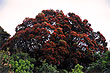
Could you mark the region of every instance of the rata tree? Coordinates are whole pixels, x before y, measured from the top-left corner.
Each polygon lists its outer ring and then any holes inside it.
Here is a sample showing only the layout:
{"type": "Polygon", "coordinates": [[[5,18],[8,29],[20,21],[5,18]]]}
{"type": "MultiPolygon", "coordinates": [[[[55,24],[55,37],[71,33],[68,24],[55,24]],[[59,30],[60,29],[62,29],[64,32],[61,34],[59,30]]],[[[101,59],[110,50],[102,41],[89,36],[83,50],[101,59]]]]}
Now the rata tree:
{"type": "Polygon", "coordinates": [[[40,61],[41,60],[45,60],[50,64],[54,64],[59,68],[64,68],[69,70],[74,67],[78,63],[84,66],[86,66],[92,62],[96,60],[96,58],[94,55],[94,53],[99,52],[103,53],[107,51],[108,50],[107,45],[107,43],[105,37],[98,31],[99,32],[94,32],[92,28],[90,22],[89,24],[87,19],[85,19],[82,21],[80,17],[77,15],[73,13],[68,13],[66,16],[62,11],[56,10],[57,11],[51,10],[43,10],[42,12],[38,14],[35,18],[25,18],[22,24],[20,24],[16,27],[16,31],[15,35],[8,40],[2,47],[2,49],[6,49],[8,47],[10,52],[13,54],[13,53],[20,52],[25,52],[30,54],[30,56],[36,58],[38,64],[40,61]]]}
{"type": "Polygon", "coordinates": [[[1,48],[3,44],[7,41],[10,35],[11,34],[9,34],[5,31],[4,30],[0,25],[0,48],[1,48]]]}

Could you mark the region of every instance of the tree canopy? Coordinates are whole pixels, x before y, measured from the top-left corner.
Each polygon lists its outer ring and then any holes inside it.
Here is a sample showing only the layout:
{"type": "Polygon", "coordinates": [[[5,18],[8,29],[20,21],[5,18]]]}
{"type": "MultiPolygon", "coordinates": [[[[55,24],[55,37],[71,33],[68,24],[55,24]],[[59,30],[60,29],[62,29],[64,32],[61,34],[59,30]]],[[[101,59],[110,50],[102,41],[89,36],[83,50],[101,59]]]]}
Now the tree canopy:
{"type": "Polygon", "coordinates": [[[3,44],[7,41],[10,35],[11,34],[9,34],[5,31],[4,30],[0,25],[0,48],[1,48],[3,44]]]}
{"type": "Polygon", "coordinates": [[[35,18],[26,18],[22,21],[24,22],[20,24],[16,27],[16,32],[14,36],[9,39],[2,47],[2,49],[6,49],[8,47],[11,53],[14,53],[22,51],[22,52],[29,53],[31,57],[34,57],[39,63],[39,60],[43,59],[43,60],[47,59],[45,60],[50,64],[54,64],[58,66],[60,68],[65,68],[69,70],[70,69],[74,67],[78,63],[84,66],[85,66],[92,62],[96,60],[95,56],[94,58],[94,53],[100,52],[102,53],[108,51],[107,44],[105,37],[98,31],[99,32],[94,32],[92,28],[91,29],[91,24],[89,23],[87,19],[82,20],[79,16],[74,13],[69,13],[66,15],[62,12],[64,11],[56,10],[57,11],[51,10],[43,10],[42,12],[38,14],[35,18]]]}

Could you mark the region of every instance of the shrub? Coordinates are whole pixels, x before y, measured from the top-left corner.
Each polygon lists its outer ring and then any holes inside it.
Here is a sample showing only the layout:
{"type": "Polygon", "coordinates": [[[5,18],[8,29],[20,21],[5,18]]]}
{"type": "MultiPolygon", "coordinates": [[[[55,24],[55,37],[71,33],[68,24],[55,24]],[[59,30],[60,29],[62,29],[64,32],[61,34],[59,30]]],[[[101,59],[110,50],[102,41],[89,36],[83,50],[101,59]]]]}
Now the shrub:
{"type": "Polygon", "coordinates": [[[99,59],[95,62],[94,62],[91,64],[90,65],[88,68],[88,72],[93,72],[94,71],[102,73],[106,73],[106,72],[109,73],[110,72],[109,70],[110,68],[110,51],[106,51],[108,52],[101,54],[102,53],[98,53],[99,57],[99,59]],[[109,71],[109,72],[108,72],[108,71],[109,71]]]}
{"type": "Polygon", "coordinates": [[[74,66],[76,67],[75,68],[71,70],[73,71],[68,73],[84,73],[82,72],[83,66],[81,66],[78,64],[74,66]]]}
{"type": "Polygon", "coordinates": [[[17,26],[15,35],[8,40],[2,47],[2,49],[4,49],[9,46],[11,54],[15,54],[17,52],[24,52],[29,54],[31,56],[29,57],[34,57],[37,61],[38,64],[40,59],[46,60],[50,64],[56,65],[57,67],[62,69],[64,68],[68,70],[70,70],[77,64],[83,65],[84,67],[91,63],[95,61],[96,59],[94,55],[95,52],[100,52],[102,53],[108,50],[106,40],[104,36],[98,31],[99,32],[94,32],[92,28],[91,29],[91,25],[86,19],[82,21],[80,17],[77,15],[73,13],[68,13],[66,16],[62,11],[56,10],[57,11],[51,10],[44,10],[35,17],[37,18],[26,18],[23,22],[23,23],[17,26]]]}
{"type": "Polygon", "coordinates": [[[0,53],[0,73],[8,73],[10,71],[11,65],[9,62],[10,58],[10,54],[7,48],[7,51],[1,50],[0,53]]]}
{"type": "Polygon", "coordinates": [[[36,72],[34,73],[61,73],[56,69],[58,68],[54,65],[53,67],[52,63],[50,66],[48,63],[44,62],[43,61],[42,65],[41,65],[38,67],[36,67],[36,72]]]}
{"type": "Polygon", "coordinates": [[[26,53],[18,53],[10,56],[10,53],[7,48],[7,51],[1,50],[0,53],[0,73],[10,73],[8,72],[15,73],[13,72],[18,73],[33,73],[34,67],[34,66],[33,62],[37,61],[33,58],[30,58],[28,54],[26,53]]]}
{"type": "Polygon", "coordinates": [[[71,70],[73,71],[69,72],[67,70],[63,69],[59,69],[55,66],[57,65],[51,65],[53,64],[49,65],[46,61],[43,61],[42,65],[41,65],[38,67],[36,67],[36,72],[34,73],[84,73],[82,72],[83,66],[79,65],[80,64],[75,65],[75,68],[71,70]]]}
{"type": "Polygon", "coordinates": [[[14,71],[16,73],[33,73],[34,68],[34,64],[31,62],[35,62],[35,59],[34,58],[30,58],[28,54],[26,53],[18,53],[16,54],[11,56],[10,59],[10,63],[12,67],[11,66],[12,73],[14,71]]]}

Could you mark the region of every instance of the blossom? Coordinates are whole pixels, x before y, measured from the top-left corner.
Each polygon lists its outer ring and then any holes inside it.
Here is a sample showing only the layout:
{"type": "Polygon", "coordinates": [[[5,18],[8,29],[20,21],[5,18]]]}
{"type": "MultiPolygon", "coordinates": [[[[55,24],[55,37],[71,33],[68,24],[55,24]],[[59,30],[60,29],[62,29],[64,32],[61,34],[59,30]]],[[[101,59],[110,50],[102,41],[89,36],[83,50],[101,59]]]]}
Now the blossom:
{"type": "Polygon", "coordinates": [[[29,38],[33,38],[34,36],[35,35],[31,34],[30,33],[29,38]]]}
{"type": "Polygon", "coordinates": [[[83,20],[83,24],[86,24],[88,21],[89,20],[85,19],[83,20]]]}

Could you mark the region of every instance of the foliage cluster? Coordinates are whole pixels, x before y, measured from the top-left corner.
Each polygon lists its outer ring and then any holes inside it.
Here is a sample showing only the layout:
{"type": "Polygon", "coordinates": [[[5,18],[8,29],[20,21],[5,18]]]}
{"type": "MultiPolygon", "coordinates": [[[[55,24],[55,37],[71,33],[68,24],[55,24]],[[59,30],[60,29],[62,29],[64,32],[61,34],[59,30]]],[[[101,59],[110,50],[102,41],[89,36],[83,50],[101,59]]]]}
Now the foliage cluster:
{"type": "Polygon", "coordinates": [[[16,54],[11,56],[10,59],[10,63],[12,67],[11,70],[15,72],[16,73],[33,73],[34,67],[34,66],[33,62],[37,61],[33,58],[30,58],[28,54],[26,53],[18,53],[16,54]]]}
{"type": "Polygon", "coordinates": [[[75,67],[75,69],[72,69],[72,72],[68,72],[67,70],[63,69],[59,69],[55,66],[57,65],[51,65],[53,64],[50,65],[44,60],[40,66],[36,66],[36,68],[33,63],[36,61],[34,58],[30,58],[28,54],[26,53],[20,53],[14,54],[10,56],[9,51],[4,52],[6,51],[1,51],[0,54],[0,61],[1,59],[0,64],[0,72],[3,73],[83,73],[82,70],[83,66],[80,66],[78,63],[75,67]]]}
{"type": "Polygon", "coordinates": [[[36,60],[34,58],[30,58],[28,54],[26,53],[20,53],[14,54],[10,56],[10,55],[9,51],[4,52],[6,51],[0,51],[0,73],[9,73],[7,72],[15,73],[13,72],[18,73],[33,73],[34,68],[34,64],[33,64],[36,60]]]}
{"type": "Polygon", "coordinates": [[[88,73],[90,71],[94,72],[92,71],[96,72],[105,73],[109,73],[110,71],[110,51],[106,51],[108,52],[102,54],[100,53],[97,54],[98,58],[99,59],[95,61],[97,62],[94,62],[91,64],[90,65],[88,68],[88,73]]]}
{"type": "Polygon", "coordinates": [[[6,41],[7,41],[10,36],[10,34],[9,34],[5,31],[4,30],[0,25],[0,50],[2,46],[6,41]]]}
{"type": "Polygon", "coordinates": [[[80,64],[75,65],[75,68],[71,70],[73,71],[69,72],[67,70],[63,69],[59,69],[55,66],[57,65],[51,65],[53,64],[50,65],[44,61],[45,62],[41,63],[43,64],[38,67],[36,67],[36,73],[84,73],[82,72],[83,66],[79,65],[80,64]]]}
{"type": "Polygon", "coordinates": [[[0,73],[8,73],[11,66],[10,62],[9,64],[10,59],[10,57],[9,59],[10,55],[9,51],[7,51],[1,50],[0,53],[0,73]]]}

